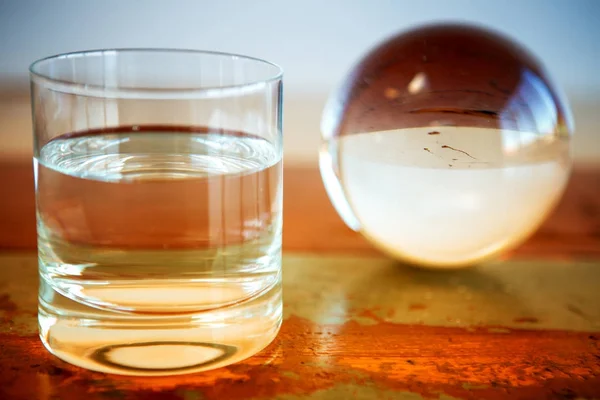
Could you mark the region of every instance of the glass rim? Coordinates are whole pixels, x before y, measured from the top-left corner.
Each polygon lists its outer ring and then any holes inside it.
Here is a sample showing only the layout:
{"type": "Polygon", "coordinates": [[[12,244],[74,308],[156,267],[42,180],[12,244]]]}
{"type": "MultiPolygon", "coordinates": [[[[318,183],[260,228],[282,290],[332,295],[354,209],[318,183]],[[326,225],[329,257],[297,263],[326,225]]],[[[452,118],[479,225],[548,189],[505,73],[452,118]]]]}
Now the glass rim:
{"type": "Polygon", "coordinates": [[[189,97],[193,98],[204,97],[211,97],[211,93],[235,90],[252,90],[270,83],[282,80],[283,76],[283,68],[272,62],[259,58],[237,53],[195,49],[175,48],[127,47],[129,48],[107,48],[84,50],[54,54],[34,61],[29,66],[30,79],[47,83],[54,89],[60,92],[93,97],[136,98],[148,98],[155,94],[158,98],[189,97]],[[109,86],[54,78],[38,70],[42,65],[58,60],[70,58],[81,58],[91,56],[104,56],[111,53],[115,54],[122,53],[155,53],[204,55],[226,57],[250,61],[272,67],[276,70],[262,79],[254,79],[244,83],[219,85],[180,87],[176,88],[128,87],[109,86]]]}

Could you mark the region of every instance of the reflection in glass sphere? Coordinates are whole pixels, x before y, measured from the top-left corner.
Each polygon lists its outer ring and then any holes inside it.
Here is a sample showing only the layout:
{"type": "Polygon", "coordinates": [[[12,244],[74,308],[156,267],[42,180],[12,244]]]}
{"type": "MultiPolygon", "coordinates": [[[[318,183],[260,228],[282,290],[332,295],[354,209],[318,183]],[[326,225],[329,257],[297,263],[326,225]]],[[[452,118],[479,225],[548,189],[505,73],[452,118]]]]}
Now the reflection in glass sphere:
{"type": "Polygon", "coordinates": [[[323,145],[320,156],[321,173],[331,201],[348,226],[360,232],[376,246],[393,257],[413,264],[437,268],[454,268],[473,264],[520,244],[542,223],[562,195],[570,170],[570,140],[572,125],[568,106],[561,100],[539,63],[520,46],[499,35],[480,28],[461,25],[433,25],[415,29],[391,38],[367,54],[349,74],[338,90],[331,95],[322,119],[323,145]]]}

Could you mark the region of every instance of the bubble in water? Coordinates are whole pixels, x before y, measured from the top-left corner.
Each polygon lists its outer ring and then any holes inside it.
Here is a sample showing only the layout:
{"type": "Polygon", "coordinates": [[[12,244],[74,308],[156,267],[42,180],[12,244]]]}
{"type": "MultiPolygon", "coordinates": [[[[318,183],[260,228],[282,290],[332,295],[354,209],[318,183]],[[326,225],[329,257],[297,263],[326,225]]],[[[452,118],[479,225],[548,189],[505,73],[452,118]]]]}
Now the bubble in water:
{"type": "Polygon", "coordinates": [[[331,95],[322,119],[323,145],[320,156],[321,173],[331,201],[348,226],[360,232],[376,246],[393,257],[409,263],[436,268],[450,268],[471,265],[518,245],[540,225],[560,198],[570,172],[570,140],[572,124],[568,107],[551,83],[541,64],[519,45],[496,33],[477,27],[461,25],[429,25],[400,34],[384,42],[365,56],[351,71],[338,90],[331,95]]]}

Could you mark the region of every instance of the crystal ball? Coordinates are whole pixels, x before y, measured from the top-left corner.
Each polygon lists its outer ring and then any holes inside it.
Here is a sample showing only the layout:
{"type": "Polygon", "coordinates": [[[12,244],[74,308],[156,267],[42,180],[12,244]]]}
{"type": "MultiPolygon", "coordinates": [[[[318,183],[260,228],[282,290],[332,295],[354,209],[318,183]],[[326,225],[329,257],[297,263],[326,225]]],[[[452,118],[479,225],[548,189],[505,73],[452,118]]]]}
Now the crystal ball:
{"type": "Polygon", "coordinates": [[[321,121],[322,143],[320,154],[320,171],[331,202],[347,225],[360,233],[383,252],[406,263],[433,268],[455,268],[473,265],[517,246],[537,229],[560,199],[570,173],[570,139],[573,128],[568,105],[552,83],[540,62],[519,44],[499,34],[480,27],[454,24],[435,24],[412,29],[386,40],[363,57],[350,71],[337,90],[330,95],[321,121]]]}

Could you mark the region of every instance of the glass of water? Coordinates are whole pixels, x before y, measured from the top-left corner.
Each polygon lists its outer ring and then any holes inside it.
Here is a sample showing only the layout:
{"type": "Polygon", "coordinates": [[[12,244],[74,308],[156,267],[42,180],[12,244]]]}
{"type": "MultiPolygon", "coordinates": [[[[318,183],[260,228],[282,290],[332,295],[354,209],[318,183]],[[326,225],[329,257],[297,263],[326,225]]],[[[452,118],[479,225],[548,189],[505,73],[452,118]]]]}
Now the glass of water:
{"type": "Polygon", "coordinates": [[[274,64],[254,58],[224,53],[160,49],[122,49],[80,52],[55,56],[37,61],[30,67],[34,133],[34,154],[40,286],[39,295],[39,323],[41,339],[48,350],[65,361],[91,370],[130,375],[163,375],[189,373],[225,366],[256,354],[276,337],[281,321],[282,139],[282,70],[274,64]]]}

